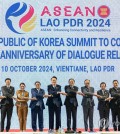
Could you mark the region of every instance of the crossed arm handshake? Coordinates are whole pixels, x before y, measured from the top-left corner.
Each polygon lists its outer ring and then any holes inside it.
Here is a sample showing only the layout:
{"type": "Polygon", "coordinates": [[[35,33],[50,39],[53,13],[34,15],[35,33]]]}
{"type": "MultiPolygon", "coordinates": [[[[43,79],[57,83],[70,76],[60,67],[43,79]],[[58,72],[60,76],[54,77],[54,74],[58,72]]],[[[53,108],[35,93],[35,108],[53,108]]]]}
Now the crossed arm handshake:
{"type": "MultiPolygon", "coordinates": [[[[33,98],[29,97],[20,96],[16,97],[14,96],[12,97],[15,101],[20,102],[24,102],[30,100],[35,101],[33,100],[37,100],[37,98],[35,97],[31,97],[33,98]]],[[[41,97],[45,98],[52,97],[52,95],[48,95],[46,94],[41,97]]]]}
{"type": "Polygon", "coordinates": [[[110,101],[114,98],[113,97],[109,97],[98,95],[97,93],[93,93],[93,96],[95,96],[99,99],[104,99],[106,101],[110,101]]]}
{"type": "MultiPolygon", "coordinates": [[[[64,92],[56,92],[59,94],[63,95],[68,96],[68,93],[64,92]]],[[[76,94],[84,96],[84,94],[82,92],[78,91],[74,93],[76,93],[76,94]]]]}
{"type": "MultiPolygon", "coordinates": [[[[13,96],[12,98],[16,101],[25,102],[23,101],[33,100],[37,100],[37,98],[36,97],[30,98],[29,96],[27,97],[17,95],[19,96],[17,97],[13,96]]],[[[105,101],[109,101],[113,99],[113,97],[108,97],[102,96],[96,93],[94,93],[90,94],[98,98],[99,99],[104,99],[105,101]]],[[[62,94],[60,95],[68,96],[68,93],[64,92],[60,91],[62,92],[57,92],[57,94],[62,94]]],[[[52,94],[48,95],[50,94],[44,94],[43,96],[44,98],[53,97],[53,95],[52,94]]],[[[87,95],[86,94],[79,91],[76,91],[78,92],[74,92],[77,94],[83,96],[87,95]]],[[[0,96],[0,99],[4,99],[7,97],[5,96],[0,96]]]]}

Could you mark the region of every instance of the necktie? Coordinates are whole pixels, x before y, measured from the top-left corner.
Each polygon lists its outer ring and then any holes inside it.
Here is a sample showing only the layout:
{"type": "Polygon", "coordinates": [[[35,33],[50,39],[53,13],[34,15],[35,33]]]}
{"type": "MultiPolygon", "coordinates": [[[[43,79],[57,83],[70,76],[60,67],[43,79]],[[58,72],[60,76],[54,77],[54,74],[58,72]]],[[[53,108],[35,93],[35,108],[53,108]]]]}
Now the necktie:
{"type": "Polygon", "coordinates": [[[12,91],[10,89],[10,87],[7,87],[8,92],[12,91]]]}
{"type": "Polygon", "coordinates": [[[8,87],[7,85],[7,89],[10,89],[9,85],[8,87]]]}
{"type": "Polygon", "coordinates": [[[104,90],[102,90],[104,96],[105,91],[104,93],[104,90]]]}
{"type": "MultiPolygon", "coordinates": [[[[39,108],[42,108],[42,104],[40,100],[39,99],[36,105],[41,107],[39,108]]],[[[40,93],[40,89],[36,89],[38,90],[38,95],[40,93]]]]}

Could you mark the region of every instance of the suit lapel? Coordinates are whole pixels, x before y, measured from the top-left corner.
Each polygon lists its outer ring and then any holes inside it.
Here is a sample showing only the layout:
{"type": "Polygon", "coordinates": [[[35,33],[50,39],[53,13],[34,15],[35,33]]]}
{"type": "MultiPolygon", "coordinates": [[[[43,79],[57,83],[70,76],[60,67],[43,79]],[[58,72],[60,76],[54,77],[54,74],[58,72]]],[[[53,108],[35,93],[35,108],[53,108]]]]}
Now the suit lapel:
{"type": "Polygon", "coordinates": [[[116,90],[114,87],[115,92],[118,92],[118,87],[116,90]]]}
{"type": "Polygon", "coordinates": [[[54,85],[51,85],[51,89],[53,90],[56,89],[52,86],[54,85]]]}
{"type": "Polygon", "coordinates": [[[9,94],[11,91],[11,87],[8,88],[6,85],[6,89],[9,94]]]}
{"type": "Polygon", "coordinates": [[[88,88],[86,87],[87,92],[91,92],[91,88],[88,88]]]}
{"type": "Polygon", "coordinates": [[[38,93],[38,91],[35,87],[35,92],[38,93]]]}
{"type": "Polygon", "coordinates": [[[55,88],[54,89],[53,85],[51,85],[51,88],[54,90],[58,89],[57,88],[57,84],[55,88]]]}
{"type": "Polygon", "coordinates": [[[92,93],[92,89],[91,86],[88,90],[92,93]]]}

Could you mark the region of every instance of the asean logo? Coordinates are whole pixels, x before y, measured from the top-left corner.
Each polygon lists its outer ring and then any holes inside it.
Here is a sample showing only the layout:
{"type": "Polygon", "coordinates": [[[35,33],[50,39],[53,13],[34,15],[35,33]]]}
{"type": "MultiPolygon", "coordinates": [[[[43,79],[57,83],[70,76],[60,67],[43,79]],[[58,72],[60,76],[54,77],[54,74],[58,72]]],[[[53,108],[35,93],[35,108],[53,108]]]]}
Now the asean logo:
{"type": "Polygon", "coordinates": [[[102,7],[101,5],[98,9],[98,15],[103,18],[107,18],[110,14],[110,10],[108,6],[104,5],[102,7]]]}
{"type": "Polygon", "coordinates": [[[19,34],[23,34],[24,33],[29,32],[34,29],[36,25],[35,20],[36,22],[37,17],[38,16],[34,15],[34,8],[30,5],[25,4],[27,3],[22,3],[18,2],[14,4],[9,7],[6,13],[5,18],[6,23],[9,29],[15,33],[19,34]]]}

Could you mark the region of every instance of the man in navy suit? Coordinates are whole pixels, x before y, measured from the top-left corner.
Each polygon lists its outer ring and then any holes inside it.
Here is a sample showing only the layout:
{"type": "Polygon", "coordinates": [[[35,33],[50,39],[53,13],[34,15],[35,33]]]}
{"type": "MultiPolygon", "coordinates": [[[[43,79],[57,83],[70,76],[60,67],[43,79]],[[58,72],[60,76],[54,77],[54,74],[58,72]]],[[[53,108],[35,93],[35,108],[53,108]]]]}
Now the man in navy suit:
{"type": "Polygon", "coordinates": [[[32,96],[33,100],[32,98],[30,105],[32,117],[32,127],[33,131],[37,131],[36,120],[37,122],[37,115],[38,117],[38,121],[39,131],[43,131],[43,111],[45,108],[43,99],[45,95],[45,91],[42,89],[41,88],[41,83],[38,81],[36,81],[35,84],[35,88],[32,88],[31,91],[32,96]]]}
{"type": "Polygon", "coordinates": [[[58,130],[61,126],[61,109],[62,103],[61,99],[60,94],[62,94],[61,90],[61,86],[57,84],[57,77],[53,76],[51,79],[51,83],[52,84],[48,85],[48,93],[50,96],[47,100],[47,101],[46,105],[48,106],[49,116],[49,132],[53,132],[54,130],[54,113],[56,116],[56,131],[58,131],[58,130]]]}

